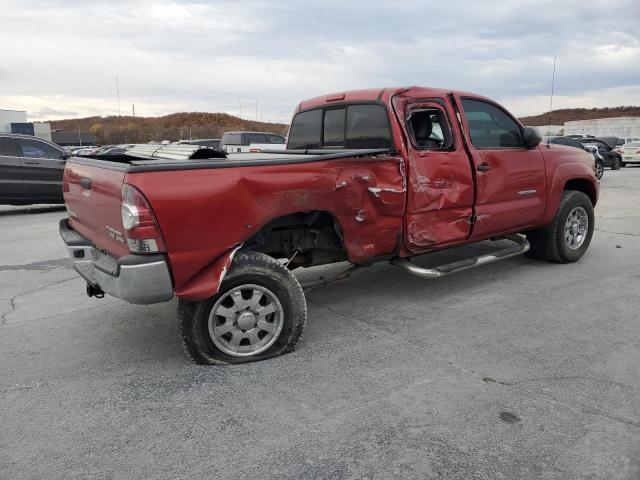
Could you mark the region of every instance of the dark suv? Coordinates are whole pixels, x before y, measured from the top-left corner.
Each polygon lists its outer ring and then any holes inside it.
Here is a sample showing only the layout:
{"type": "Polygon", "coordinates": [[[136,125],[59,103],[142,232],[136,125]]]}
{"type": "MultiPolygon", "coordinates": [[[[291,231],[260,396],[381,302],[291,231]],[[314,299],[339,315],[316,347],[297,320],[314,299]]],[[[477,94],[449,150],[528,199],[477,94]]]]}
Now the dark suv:
{"type": "Polygon", "coordinates": [[[595,147],[603,158],[604,166],[612,169],[613,170],[618,170],[623,166],[622,161],[622,155],[614,149],[617,138],[613,137],[607,137],[605,138],[581,138],[577,140],[584,145],[590,147],[595,147]]]}
{"type": "Polygon", "coordinates": [[[62,178],[66,160],[71,155],[60,147],[50,142],[32,136],[0,133],[0,204],[7,204],[20,205],[38,203],[63,203],[62,186],[62,178]]]}
{"type": "Polygon", "coordinates": [[[550,137],[548,141],[549,143],[569,146],[584,150],[590,153],[594,157],[596,177],[600,180],[603,175],[605,162],[597,147],[593,146],[588,146],[580,142],[575,137],[561,136],[556,137],[550,137]]]}

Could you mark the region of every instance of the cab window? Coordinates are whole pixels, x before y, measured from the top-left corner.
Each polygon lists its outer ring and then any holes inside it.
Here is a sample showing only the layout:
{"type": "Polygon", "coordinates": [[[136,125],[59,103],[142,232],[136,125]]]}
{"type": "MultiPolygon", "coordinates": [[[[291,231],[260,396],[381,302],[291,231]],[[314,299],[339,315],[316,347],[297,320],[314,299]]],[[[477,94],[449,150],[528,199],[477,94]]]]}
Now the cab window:
{"type": "Polygon", "coordinates": [[[492,104],[479,100],[466,98],[462,100],[462,105],[469,129],[469,135],[474,148],[481,149],[524,148],[524,144],[521,131],[519,126],[506,112],[492,104]]]}
{"type": "Polygon", "coordinates": [[[36,158],[53,159],[63,159],[63,153],[59,150],[50,145],[40,141],[22,138],[20,139],[21,151],[22,151],[21,156],[24,157],[36,158]]]}
{"type": "Polygon", "coordinates": [[[345,109],[343,107],[339,109],[335,109],[325,110],[324,114],[323,137],[323,146],[328,146],[339,147],[344,146],[345,109]]]}
{"type": "Polygon", "coordinates": [[[386,109],[382,105],[374,104],[364,104],[362,105],[351,105],[347,107],[346,128],[346,138],[345,147],[350,148],[390,148],[392,145],[389,121],[386,109]]]}
{"type": "Polygon", "coordinates": [[[426,149],[441,150],[451,148],[453,144],[451,132],[449,125],[444,112],[436,108],[413,110],[409,117],[409,124],[415,146],[420,149],[426,149]]]}
{"type": "Polygon", "coordinates": [[[0,137],[0,156],[13,156],[17,157],[20,156],[20,151],[18,143],[15,138],[5,137],[0,137]]]}
{"type": "Polygon", "coordinates": [[[295,116],[292,122],[289,136],[288,145],[288,149],[309,149],[320,148],[321,144],[321,140],[322,108],[299,113],[295,116]]]}

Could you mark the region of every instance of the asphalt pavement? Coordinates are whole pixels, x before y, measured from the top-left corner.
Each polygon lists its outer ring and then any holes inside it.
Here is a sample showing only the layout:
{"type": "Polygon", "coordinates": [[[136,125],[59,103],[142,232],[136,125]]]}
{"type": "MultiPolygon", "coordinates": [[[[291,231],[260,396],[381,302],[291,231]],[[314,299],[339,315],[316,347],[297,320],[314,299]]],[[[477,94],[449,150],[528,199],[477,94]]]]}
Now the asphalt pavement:
{"type": "MultiPolygon", "coordinates": [[[[592,246],[580,262],[559,266],[518,257],[437,280],[422,280],[386,263],[360,270],[345,280],[316,287],[308,293],[309,321],[297,351],[265,362],[229,367],[193,366],[182,354],[176,331],[176,301],[149,306],[133,306],[113,298],[87,298],[83,282],[72,269],[56,228],[65,211],[54,207],[0,207],[0,477],[8,479],[131,478],[374,479],[444,478],[461,479],[640,479],[640,168],[605,171],[592,246]]],[[[327,275],[325,270],[302,272],[302,276],[327,275]]]]}

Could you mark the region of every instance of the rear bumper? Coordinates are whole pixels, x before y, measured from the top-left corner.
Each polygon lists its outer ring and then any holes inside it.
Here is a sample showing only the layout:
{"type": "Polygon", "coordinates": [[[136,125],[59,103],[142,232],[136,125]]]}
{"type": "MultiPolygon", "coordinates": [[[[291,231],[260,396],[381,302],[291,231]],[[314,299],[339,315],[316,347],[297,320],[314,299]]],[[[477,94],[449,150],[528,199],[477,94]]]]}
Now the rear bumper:
{"type": "Polygon", "coordinates": [[[67,219],[61,219],[59,228],[61,236],[66,245],[73,262],[74,269],[85,279],[90,286],[112,296],[134,304],[149,304],[167,301],[173,299],[173,287],[170,273],[166,258],[163,254],[145,255],[128,255],[117,259],[94,248],[90,241],[69,227],[67,219]]]}

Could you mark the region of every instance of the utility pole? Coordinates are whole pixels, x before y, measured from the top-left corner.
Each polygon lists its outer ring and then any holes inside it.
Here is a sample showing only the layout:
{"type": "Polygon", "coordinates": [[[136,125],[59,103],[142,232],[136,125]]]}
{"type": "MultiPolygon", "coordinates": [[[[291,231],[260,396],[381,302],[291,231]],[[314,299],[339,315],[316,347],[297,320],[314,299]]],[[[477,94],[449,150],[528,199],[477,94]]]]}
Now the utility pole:
{"type": "Polygon", "coordinates": [[[191,142],[192,138],[192,129],[193,128],[189,127],[189,139],[191,142]]]}
{"type": "Polygon", "coordinates": [[[132,104],[132,116],[135,117],[135,106],[136,105],[132,104]]]}
{"type": "Polygon", "coordinates": [[[78,132],[79,145],[82,146],[82,139],[80,129],[79,127],[78,132]]]}
{"type": "Polygon", "coordinates": [[[120,105],[119,86],[118,76],[116,74],[116,82],[117,100],[118,112],[118,116],[121,116],[120,105]]]}
{"type": "Polygon", "coordinates": [[[255,106],[255,120],[258,121],[258,102],[256,99],[255,106]]]}

